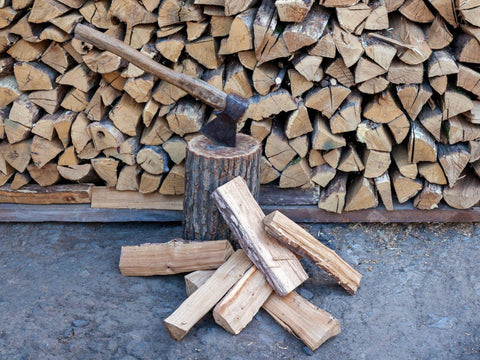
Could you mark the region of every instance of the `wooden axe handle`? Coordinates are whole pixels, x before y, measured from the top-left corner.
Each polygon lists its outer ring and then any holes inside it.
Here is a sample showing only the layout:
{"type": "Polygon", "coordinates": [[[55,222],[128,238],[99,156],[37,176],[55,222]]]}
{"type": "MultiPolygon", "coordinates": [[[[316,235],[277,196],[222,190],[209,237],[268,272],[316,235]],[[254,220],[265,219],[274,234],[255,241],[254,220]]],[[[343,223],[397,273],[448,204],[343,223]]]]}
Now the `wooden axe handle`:
{"type": "Polygon", "coordinates": [[[75,37],[82,41],[89,43],[98,48],[106,50],[117,55],[145,71],[180,88],[208,105],[217,109],[225,109],[227,94],[202,80],[180,73],[174,71],[165,66],[160,64],[127,45],[121,41],[114,38],[85,25],[79,24],[75,28],[75,37]]]}

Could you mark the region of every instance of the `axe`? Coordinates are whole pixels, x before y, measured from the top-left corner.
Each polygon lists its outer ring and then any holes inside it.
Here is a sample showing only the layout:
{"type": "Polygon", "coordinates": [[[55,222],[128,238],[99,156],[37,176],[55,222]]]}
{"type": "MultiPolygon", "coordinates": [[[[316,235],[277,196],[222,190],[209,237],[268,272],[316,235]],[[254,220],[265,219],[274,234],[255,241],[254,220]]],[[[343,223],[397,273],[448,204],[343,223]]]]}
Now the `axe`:
{"type": "Polygon", "coordinates": [[[91,44],[100,49],[106,50],[124,59],[145,71],[180,88],[199,100],[212,107],[217,109],[214,113],[217,117],[204,125],[200,130],[203,134],[213,141],[223,146],[236,147],[236,122],[244,113],[249,105],[247,100],[235,94],[227,94],[204,81],[182,73],[178,73],[161,64],[160,64],[127,45],[121,41],[89,27],[85,25],[79,24],[75,28],[75,37],[80,40],[91,44]]]}

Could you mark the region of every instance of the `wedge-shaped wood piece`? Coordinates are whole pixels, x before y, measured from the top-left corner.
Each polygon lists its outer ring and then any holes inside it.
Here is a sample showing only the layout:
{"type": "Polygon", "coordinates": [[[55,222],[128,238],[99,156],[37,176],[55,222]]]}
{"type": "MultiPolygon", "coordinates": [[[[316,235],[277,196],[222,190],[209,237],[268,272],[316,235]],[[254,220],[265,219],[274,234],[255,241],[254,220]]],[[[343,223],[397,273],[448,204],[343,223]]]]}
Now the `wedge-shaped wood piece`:
{"type": "Polygon", "coordinates": [[[392,152],[392,156],[398,169],[403,176],[413,179],[417,177],[418,172],[418,168],[416,163],[409,162],[409,156],[406,144],[401,144],[394,147],[392,152]]]}
{"type": "Polygon", "coordinates": [[[357,93],[353,92],[347,98],[337,111],[330,119],[330,128],[333,134],[355,131],[357,127],[361,120],[361,108],[362,96],[357,93]]]}
{"type": "Polygon", "coordinates": [[[312,140],[312,148],[318,150],[330,150],[342,147],[346,145],[346,139],[341,135],[332,133],[327,123],[326,119],[317,113],[316,117],[314,121],[312,140]]]}
{"type": "Polygon", "coordinates": [[[442,200],[443,194],[442,190],[442,186],[436,184],[432,184],[425,181],[422,191],[414,198],[414,206],[420,209],[425,210],[430,210],[434,209],[438,207],[438,203],[442,200]]]}
{"type": "Polygon", "coordinates": [[[362,143],[366,144],[367,149],[381,151],[390,152],[392,148],[393,141],[385,126],[382,124],[375,123],[367,120],[364,120],[358,125],[356,133],[357,140],[362,143]]]}
{"type": "Polygon", "coordinates": [[[288,25],[283,32],[283,37],[286,43],[288,51],[292,53],[306,46],[311,45],[317,42],[323,33],[327,25],[330,15],[330,13],[323,7],[316,5],[315,4],[303,21],[288,25]]]}
{"type": "Polygon", "coordinates": [[[399,12],[403,15],[408,19],[414,22],[421,23],[426,23],[434,21],[434,16],[427,6],[423,0],[408,0],[399,8],[399,12]]]}
{"type": "Polygon", "coordinates": [[[378,178],[387,171],[390,165],[391,161],[389,152],[380,152],[380,151],[365,149],[363,157],[363,162],[365,167],[364,176],[367,178],[378,178]]]}
{"type": "Polygon", "coordinates": [[[137,246],[122,246],[119,267],[120,271],[123,276],[140,276],[169,275],[194,271],[199,270],[216,269],[226,261],[233,252],[233,248],[227,240],[223,240],[200,242],[193,242],[180,239],[175,239],[165,243],[148,243],[137,246]]]}
{"type": "Polygon", "coordinates": [[[168,317],[164,321],[165,326],[175,340],[181,340],[203,316],[207,314],[215,305],[245,273],[253,264],[248,258],[243,250],[237,250],[226,262],[222,264],[208,280],[196,291],[191,295],[168,317]]]}
{"type": "Polygon", "coordinates": [[[425,83],[419,85],[415,84],[401,85],[397,86],[397,94],[405,110],[411,119],[415,120],[423,107],[431,97],[433,93],[429,85],[425,83]]]}
{"type": "Polygon", "coordinates": [[[447,185],[447,180],[441,166],[438,162],[426,162],[418,164],[418,171],[420,175],[426,179],[429,183],[441,185],[447,185]]]}
{"type": "Polygon", "coordinates": [[[375,186],[378,193],[387,211],[394,211],[393,204],[392,193],[390,176],[387,171],[384,174],[374,179],[375,186]]]}
{"type": "Polygon", "coordinates": [[[454,144],[460,142],[466,142],[475,140],[480,139],[480,124],[474,124],[468,121],[461,116],[456,116],[446,120],[443,124],[448,134],[448,140],[449,144],[454,144]]]}
{"type": "Polygon", "coordinates": [[[345,197],[347,193],[347,175],[338,173],[335,177],[326,188],[322,189],[318,203],[318,207],[321,209],[332,212],[341,213],[345,204],[345,197]]]}
{"type": "Polygon", "coordinates": [[[370,15],[371,9],[368,5],[362,2],[351,6],[345,7],[340,7],[336,8],[336,13],[339,24],[344,30],[350,33],[355,33],[359,28],[364,20],[370,15]]]}
{"type": "Polygon", "coordinates": [[[337,169],[344,172],[358,172],[364,170],[364,165],[362,161],[357,152],[353,146],[349,146],[343,153],[339,163],[337,169]]]}
{"type": "Polygon", "coordinates": [[[417,194],[422,188],[422,184],[421,180],[417,179],[412,179],[402,176],[399,171],[395,171],[392,176],[392,181],[395,192],[397,196],[398,203],[403,203],[417,194]]]}
{"type": "Polygon", "coordinates": [[[239,121],[243,119],[251,119],[257,121],[265,119],[282,112],[292,111],[296,109],[297,105],[289,92],[282,88],[263,96],[256,95],[249,99],[249,105],[243,116],[239,121]]]}
{"type": "Polygon", "coordinates": [[[457,76],[457,80],[456,85],[461,88],[471,92],[476,95],[477,99],[480,98],[480,73],[470,68],[460,64],[458,66],[459,70],[457,76]]]}
{"type": "Polygon", "coordinates": [[[363,47],[358,37],[345,31],[336,23],[334,23],[333,30],[333,39],[338,51],[343,59],[346,66],[349,67],[353,66],[360,58],[364,51],[363,47]]]}
{"type": "Polygon", "coordinates": [[[443,120],[448,119],[459,114],[467,112],[473,109],[473,103],[469,97],[453,89],[447,89],[442,98],[441,104],[443,116],[443,120]]]}
{"type": "Polygon", "coordinates": [[[249,50],[254,48],[253,37],[254,39],[253,25],[257,9],[253,8],[245,11],[237,15],[233,21],[229,33],[229,37],[222,40],[220,48],[218,52],[221,55],[233,54],[240,51],[249,50]]]}
{"type": "Polygon", "coordinates": [[[431,49],[435,50],[442,49],[448,46],[453,40],[453,36],[445,22],[441,16],[436,16],[433,22],[430,26],[425,33],[427,42],[431,49]]]}
{"type": "Polygon", "coordinates": [[[480,2],[478,1],[459,1],[458,10],[462,18],[468,23],[474,26],[480,27],[480,2]]]}
{"type": "Polygon", "coordinates": [[[378,200],[374,186],[373,181],[362,176],[358,174],[353,180],[348,189],[344,211],[351,211],[378,207],[378,200]]]}
{"type": "Polygon", "coordinates": [[[391,91],[388,90],[380,94],[375,95],[373,99],[364,106],[363,112],[363,116],[367,119],[371,120],[377,123],[388,123],[392,121],[403,114],[403,112],[400,107],[395,100],[391,91]]]}
{"type": "Polygon", "coordinates": [[[354,76],[350,70],[345,64],[342,58],[340,57],[336,59],[326,68],[325,73],[331,76],[337,80],[343,85],[347,87],[353,87],[355,84],[355,80],[354,76]]]}
{"type": "Polygon", "coordinates": [[[264,222],[266,232],[273,237],[299,255],[312,261],[331,276],[344,288],[352,295],[357,291],[362,275],[349,265],[339,256],[332,250],[323,244],[300,226],[278,211],[275,211],[265,217],[264,222]]]}
{"type": "Polygon", "coordinates": [[[409,162],[414,163],[425,161],[430,162],[435,162],[437,159],[437,145],[433,137],[426,130],[420,123],[414,121],[412,123],[409,141],[408,144],[408,158],[409,162]]]}
{"type": "Polygon", "coordinates": [[[480,64],[480,44],[476,38],[472,36],[465,34],[461,34],[458,36],[456,36],[452,46],[455,48],[455,55],[457,60],[461,62],[480,64]]]}
{"type": "Polygon", "coordinates": [[[398,117],[387,124],[391,132],[392,133],[396,143],[399,144],[406,138],[409,132],[410,128],[410,122],[406,115],[404,114],[403,114],[398,117]]]}
{"type": "Polygon", "coordinates": [[[221,301],[217,304],[213,310],[214,321],[231,334],[235,335],[241,332],[250,322],[258,311],[269,297],[273,291],[272,287],[268,283],[264,275],[253,265],[234,286],[230,290],[221,301]]]}
{"type": "Polygon", "coordinates": [[[453,187],[459,178],[462,172],[465,168],[469,162],[470,154],[466,145],[462,143],[454,145],[448,145],[438,144],[438,159],[443,169],[448,181],[449,187],[453,187]]]}
{"type": "Polygon", "coordinates": [[[394,59],[392,62],[387,75],[387,80],[394,84],[418,84],[423,82],[424,69],[423,64],[413,65],[408,65],[398,59],[394,59]]]}
{"type": "Polygon", "coordinates": [[[265,232],[263,224],[264,214],[250,192],[243,178],[238,177],[223,185],[213,192],[212,196],[217,204],[220,212],[236,237],[240,245],[257,267],[266,277],[269,283],[280,296],[284,296],[292,291],[308,278],[299,261],[293,253],[281,245],[265,232]]]}
{"type": "MultiPolygon", "coordinates": [[[[284,297],[280,297],[273,292],[261,307],[270,314],[278,324],[290,333],[304,342],[310,349],[315,350],[328,339],[336,335],[340,332],[340,325],[338,321],[329,314],[313,305],[302,297],[295,291],[284,297]]],[[[187,295],[189,296],[193,293],[211,277],[214,271],[210,270],[202,270],[193,272],[185,276],[185,282],[187,295]]]]}
{"type": "Polygon", "coordinates": [[[419,113],[419,119],[421,123],[433,136],[435,140],[440,141],[441,139],[442,115],[441,111],[437,106],[433,109],[427,106],[419,113]]]}
{"type": "Polygon", "coordinates": [[[325,117],[330,118],[335,112],[338,108],[351,92],[351,90],[341,85],[336,85],[332,86],[327,86],[323,88],[314,88],[310,90],[307,94],[305,98],[305,106],[320,111],[325,117]]]}
{"type": "Polygon", "coordinates": [[[457,209],[467,209],[476,205],[480,200],[480,181],[477,176],[468,172],[456,182],[453,187],[445,188],[443,193],[443,197],[446,203],[450,206],[457,209]]]}

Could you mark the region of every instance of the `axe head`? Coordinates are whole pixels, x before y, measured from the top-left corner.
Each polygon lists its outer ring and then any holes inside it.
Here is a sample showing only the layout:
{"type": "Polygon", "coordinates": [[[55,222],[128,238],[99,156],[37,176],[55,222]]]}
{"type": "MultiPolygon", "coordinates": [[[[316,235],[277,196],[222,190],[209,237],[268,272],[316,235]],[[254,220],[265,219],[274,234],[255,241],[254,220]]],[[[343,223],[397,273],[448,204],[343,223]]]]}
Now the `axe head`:
{"type": "Polygon", "coordinates": [[[200,130],[206,137],[220,145],[230,147],[236,147],[237,120],[242,116],[248,107],[248,101],[245,99],[235,94],[228,94],[226,101],[226,105],[224,109],[219,111],[215,111],[216,118],[204,125],[200,130]]]}

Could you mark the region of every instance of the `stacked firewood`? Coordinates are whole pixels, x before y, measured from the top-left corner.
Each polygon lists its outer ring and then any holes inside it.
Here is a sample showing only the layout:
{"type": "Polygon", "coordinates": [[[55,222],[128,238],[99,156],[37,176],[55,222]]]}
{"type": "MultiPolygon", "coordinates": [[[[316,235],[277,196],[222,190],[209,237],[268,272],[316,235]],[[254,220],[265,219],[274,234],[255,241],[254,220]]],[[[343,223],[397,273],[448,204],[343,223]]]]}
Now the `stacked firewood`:
{"type": "Polygon", "coordinates": [[[212,115],[211,109],[181,91],[115,56],[72,37],[76,23],[90,24],[177,71],[200,78],[229,93],[233,92],[250,99],[249,107],[238,128],[264,143],[262,182],[287,187],[322,187],[319,208],[337,212],[377,207],[380,198],[387,209],[413,198],[414,205],[422,209],[433,209],[442,199],[453,208],[470,208],[480,200],[480,103],[476,100],[480,94],[480,9],[475,2],[443,0],[322,0],[154,0],[0,0],[0,148],[0,185],[10,181],[14,190],[32,181],[44,186],[72,181],[104,183],[120,190],[137,190],[143,193],[182,194],[186,143],[212,115]]]}
{"type": "Polygon", "coordinates": [[[231,230],[241,249],[234,252],[230,243],[226,240],[198,242],[186,242],[178,239],[165,243],[122,247],[119,268],[124,276],[140,276],[167,275],[190,272],[185,278],[188,297],[173,313],[164,320],[164,324],[174,339],[181,340],[211,309],[216,323],[234,335],[238,334],[246,327],[261,308],[273,317],[280,325],[303,341],[311,350],[315,350],[328,339],[340,333],[340,322],[327,312],[310,303],[294,290],[308,278],[299,260],[300,256],[310,260],[331,276],[352,296],[360,286],[361,274],[349,265],[332,250],[322,244],[305,230],[277,210],[266,217],[240,176],[216,189],[213,194],[217,207],[231,230]]]}

